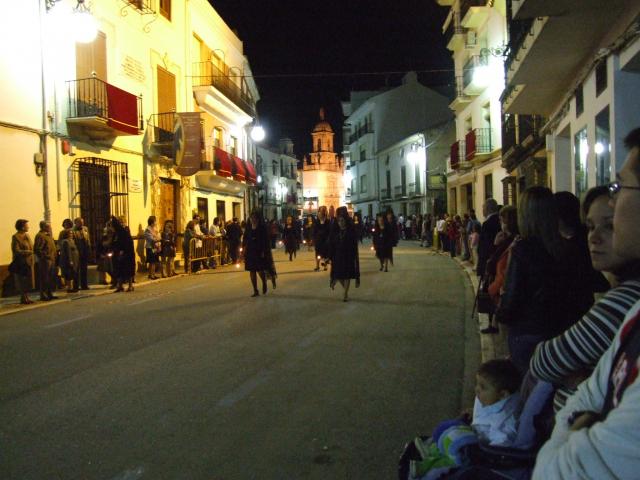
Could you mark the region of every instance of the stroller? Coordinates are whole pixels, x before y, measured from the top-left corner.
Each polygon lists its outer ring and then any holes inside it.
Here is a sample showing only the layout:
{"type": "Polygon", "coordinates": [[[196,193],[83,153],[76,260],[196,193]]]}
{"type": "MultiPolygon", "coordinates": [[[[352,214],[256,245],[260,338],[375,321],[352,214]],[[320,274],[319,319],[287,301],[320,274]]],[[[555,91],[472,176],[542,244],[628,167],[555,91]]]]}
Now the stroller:
{"type": "MultiPolygon", "coordinates": [[[[553,426],[553,401],[554,387],[550,383],[538,381],[528,373],[521,385],[520,393],[522,402],[518,419],[517,436],[510,447],[489,445],[481,441],[464,446],[457,452],[462,461],[460,466],[431,471],[419,480],[434,480],[438,479],[457,480],[491,480],[495,479],[510,480],[527,480],[531,476],[538,450],[549,437],[553,426]]],[[[420,449],[416,447],[416,441],[412,441],[405,446],[398,465],[399,480],[409,480],[411,460],[422,460],[420,449]]],[[[421,437],[424,441],[430,437],[421,437]]]]}

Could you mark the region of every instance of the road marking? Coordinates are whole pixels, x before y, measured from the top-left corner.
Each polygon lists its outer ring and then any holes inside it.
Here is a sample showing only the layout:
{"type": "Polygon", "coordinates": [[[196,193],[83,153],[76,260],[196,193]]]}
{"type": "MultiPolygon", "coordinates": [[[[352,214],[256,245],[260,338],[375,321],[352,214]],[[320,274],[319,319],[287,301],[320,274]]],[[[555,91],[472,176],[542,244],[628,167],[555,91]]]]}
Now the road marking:
{"type": "Polygon", "coordinates": [[[221,399],[217,404],[218,407],[223,407],[228,408],[244,398],[259,386],[268,381],[272,373],[267,370],[263,370],[245,382],[236,389],[221,399]]]}
{"type": "Polygon", "coordinates": [[[208,285],[204,284],[199,284],[201,285],[190,286],[192,287],[187,287],[182,289],[183,291],[187,291],[196,289],[201,288],[208,285]]]}
{"type": "Polygon", "coordinates": [[[140,466],[132,470],[128,470],[112,478],[111,480],[136,480],[142,477],[145,471],[144,467],[140,466]]]}
{"type": "Polygon", "coordinates": [[[144,299],[138,301],[127,304],[127,306],[132,306],[141,304],[155,300],[159,298],[160,297],[152,297],[144,299]]]}
{"type": "Polygon", "coordinates": [[[89,315],[85,315],[71,319],[61,322],[44,326],[44,328],[51,328],[64,325],[75,322],[83,320],[91,317],[93,315],[87,314],[89,315]]]}

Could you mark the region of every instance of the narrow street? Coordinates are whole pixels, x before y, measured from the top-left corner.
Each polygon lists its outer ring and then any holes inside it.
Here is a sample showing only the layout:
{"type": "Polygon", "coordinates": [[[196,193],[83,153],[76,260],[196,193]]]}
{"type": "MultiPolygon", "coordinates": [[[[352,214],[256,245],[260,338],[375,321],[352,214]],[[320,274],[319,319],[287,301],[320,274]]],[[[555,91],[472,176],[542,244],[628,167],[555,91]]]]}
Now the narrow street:
{"type": "Polygon", "coordinates": [[[328,272],[313,272],[313,254],[303,249],[292,263],[281,250],[274,251],[279,278],[276,290],[252,299],[248,274],[230,266],[139,287],[132,293],[108,294],[0,317],[0,456],[0,479],[124,480],[305,479],[396,479],[396,461],[404,443],[418,434],[427,434],[437,421],[457,414],[471,403],[473,375],[479,360],[477,326],[470,318],[473,296],[467,275],[450,259],[404,241],[395,253],[395,266],[382,273],[367,243],[360,248],[362,286],[351,290],[351,302],[343,303],[339,284],[333,292],[328,287],[328,272]]]}

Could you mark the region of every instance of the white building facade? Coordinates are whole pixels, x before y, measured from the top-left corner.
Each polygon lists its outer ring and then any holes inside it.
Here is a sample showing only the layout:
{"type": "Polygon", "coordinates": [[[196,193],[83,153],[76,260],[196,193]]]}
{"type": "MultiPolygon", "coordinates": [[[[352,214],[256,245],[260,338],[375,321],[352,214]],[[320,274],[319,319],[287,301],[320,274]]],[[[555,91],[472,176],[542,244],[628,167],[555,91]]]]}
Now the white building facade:
{"type": "Polygon", "coordinates": [[[447,184],[449,214],[462,214],[474,209],[481,219],[481,206],[487,198],[494,198],[500,203],[504,196],[503,185],[508,174],[502,166],[501,104],[500,99],[504,89],[503,55],[507,39],[506,20],[506,0],[437,0],[438,4],[449,7],[449,13],[443,27],[448,49],[452,51],[455,68],[455,97],[450,107],[456,114],[456,141],[451,145],[447,184]]]}
{"type": "Polygon", "coordinates": [[[409,72],[398,87],[384,91],[366,92],[352,92],[350,102],[343,102],[343,112],[347,117],[345,121],[344,150],[349,152],[349,168],[347,178],[350,184],[350,201],[354,211],[369,217],[388,208],[393,208],[396,213],[413,214],[432,212],[435,206],[444,202],[435,200],[437,191],[443,190],[442,177],[446,169],[442,152],[431,155],[427,150],[443,137],[453,116],[448,107],[449,102],[446,97],[420,84],[415,72],[409,72]]]}
{"type": "Polygon", "coordinates": [[[263,213],[263,217],[270,220],[274,219],[281,220],[290,214],[296,218],[299,214],[298,189],[298,160],[294,155],[293,149],[294,145],[290,139],[284,139],[279,142],[279,148],[257,147],[257,169],[259,177],[259,204],[263,213]]]}
{"type": "Polygon", "coordinates": [[[511,128],[504,134],[512,147],[504,162],[517,178],[513,198],[525,188],[537,184],[548,186],[557,191],[570,191],[580,197],[591,187],[612,182],[626,155],[623,140],[629,131],[640,126],[637,113],[640,107],[640,42],[637,31],[640,14],[640,3],[629,0],[614,0],[606,2],[561,1],[556,4],[521,0],[512,2],[509,25],[510,39],[506,65],[507,88],[503,100],[503,110],[511,128]]]}

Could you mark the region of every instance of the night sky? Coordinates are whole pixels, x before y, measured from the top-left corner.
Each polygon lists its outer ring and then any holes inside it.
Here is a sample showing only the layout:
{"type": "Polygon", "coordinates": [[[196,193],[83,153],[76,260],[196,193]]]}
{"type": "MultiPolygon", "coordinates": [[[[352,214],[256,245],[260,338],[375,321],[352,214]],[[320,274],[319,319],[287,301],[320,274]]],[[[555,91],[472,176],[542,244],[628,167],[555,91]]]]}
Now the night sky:
{"type": "Polygon", "coordinates": [[[349,91],[372,89],[399,85],[402,74],[369,74],[376,72],[401,72],[417,70],[422,84],[449,89],[453,78],[452,72],[423,72],[427,70],[452,69],[453,63],[440,30],[448,11],[433,0],[329,0],[324,1],[294,0],[209,0],[231,29],[236,30],[244,45],[261,97],[257,105],[260,120],[268,133],[267,143],[276,146],[280,137],[290,137],[294,141],[296,154],[300,157],[311,149],[310,132],[317,121],[319,108],[323,105],[336,134],[336,151],[341,151],[341,127],[343,122],[340,101],[348,99],[349,91]]]}

